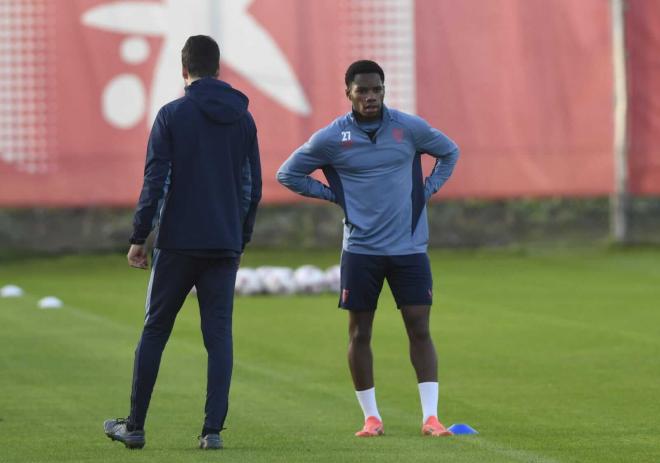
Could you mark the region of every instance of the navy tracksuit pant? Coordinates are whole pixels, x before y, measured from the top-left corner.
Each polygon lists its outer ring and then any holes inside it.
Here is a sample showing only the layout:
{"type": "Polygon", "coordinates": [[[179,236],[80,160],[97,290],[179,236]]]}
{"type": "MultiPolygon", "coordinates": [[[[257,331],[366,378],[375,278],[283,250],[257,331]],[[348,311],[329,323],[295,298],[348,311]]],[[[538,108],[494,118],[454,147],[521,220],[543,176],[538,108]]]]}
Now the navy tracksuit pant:
{"type": "Polygon", "coordinates": [[[147,292],[145,324],[135,352],[129,423],[139,429],[143,428],[150,400],[158,372],[162,353],[173,328],[175,319],[192,287],[196,286],[199,305],[203,338],[208,355],[208,371],[204,429],[208,432],[218,432],[222,429],[228,409],[228,398],[233,362],[232,339],[232,317],[235,280],[239,262],[239,257],[196,257],[175,251],[156,249],[153,255],[151,275],[147,292]]]}

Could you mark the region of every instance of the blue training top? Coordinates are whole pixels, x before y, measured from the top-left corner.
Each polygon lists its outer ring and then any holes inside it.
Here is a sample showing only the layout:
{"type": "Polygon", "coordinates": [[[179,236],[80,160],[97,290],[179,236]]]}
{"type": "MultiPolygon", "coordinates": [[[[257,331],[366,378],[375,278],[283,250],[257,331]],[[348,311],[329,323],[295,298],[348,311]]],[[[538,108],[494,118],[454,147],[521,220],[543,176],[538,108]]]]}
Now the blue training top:
{"type": "Polygon", "coordinates": [[[345,213],[343,249],[350,252],[375,255],[402,255],[426,252],[428,240],[428,224],[426,214],[426,202],[450,177],[459,156],[459,149],[453,141],[419,117],[384,107],[380,125],[358,123],[352,112],[338,118],[315,134],[292,154],[277,172],[277,180],[292,191],[305,196],[327,200],[340,204],[345,213]],[[421,159],[423,152],[435,156],[437,160],[430,177],[423,178],[421,159]],[[329,187],[308,175],[318,169],[322,169],[328,182],[329,187]],[[377,128],[375,133],[367,133],[377,128]]]}

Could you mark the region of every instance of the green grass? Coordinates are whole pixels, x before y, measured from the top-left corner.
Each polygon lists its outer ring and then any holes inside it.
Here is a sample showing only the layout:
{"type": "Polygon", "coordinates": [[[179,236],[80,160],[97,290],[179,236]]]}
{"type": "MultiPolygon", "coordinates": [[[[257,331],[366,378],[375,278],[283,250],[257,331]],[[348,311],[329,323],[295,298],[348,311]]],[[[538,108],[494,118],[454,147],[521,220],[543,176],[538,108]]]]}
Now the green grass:
{"type": "MultiPolygon", "coordinates": [[[[446,424],[465,421],[480,431],[480,435],[438,439],[419,437],[421,419],[414,375],[408,360],[406,340],[401,320],[388,291],[384,291],[376,320],[373,340],[378,398],[387,433],[383,438],[361,440],[351,436],[362,422],[346,366],[346,313],[337,309],[335,296],[237,298],[235,306],[235,366],[224,450],[219,454],[195,449],[204,404],[205,362],[195,298],[189,298],[180,315],[164,356],[147,423],[147,445],[143,451],[130,451],[102,436],[102,419],[127,414],[133,351],[140,332],[148,273],[127,268],[123,256],[78,256],[44,259],[14,260],[0,264],[0,284],[20,284],[29,294],[20,299],[0,299],[0,462],[203,461],[244,462],[413,462],[659,462],[660,456],[660,250],[589,250],[540,251],[432,252],[436,298],[431,327],[440,356],[441,418],[446,424]],[[62,310],[37,310],[35,301],[46,295],[58,295],[66,304],[62,310]]],[[[338,252],[262,252],[250,250],[243,265],[314,263],[326,267],[336,261],[338,252]]]]}

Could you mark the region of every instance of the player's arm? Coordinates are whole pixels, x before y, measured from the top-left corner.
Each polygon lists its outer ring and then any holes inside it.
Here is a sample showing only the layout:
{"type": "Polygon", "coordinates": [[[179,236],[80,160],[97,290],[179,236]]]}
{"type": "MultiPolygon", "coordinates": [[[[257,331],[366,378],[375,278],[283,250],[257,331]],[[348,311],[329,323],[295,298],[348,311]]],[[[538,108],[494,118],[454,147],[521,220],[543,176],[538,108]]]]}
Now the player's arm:
{"type": "Polygon", "coordinates": [[[323,183],[311,177],[310,174],[316,170],[330,163],[328,151],[322,132],[318,132],[311,137],[309,141],[297,149],[284,163],[279,169],[277,173],[277,178],[278,182],[296,193],[304,196],[326,200],[336,203],[337,199],[332,189],[323,183]]]}
{"type": "Polygon", "coordinates": [[[243,196],[245,216],[243,223],[242,240],[243,238],[243,249],[251,239],[255,222],[257,207],[262,195],[262,182],[260,158],[257,135],[255,128],[254,141],[246,159],[246,164],[243,170],[243,196]]]}
{"type": "Polygon", "coordinates": [[[144,268],[138,263],[146,263],[146,254],[143,249],[138,249],[143,245],[155,224],[161,200],[164,198],[169,181],[169,176],[171,169],[171,140],[165,116],[165,112],[161,109],[154,122],[150,135],[147,150],[143,185],[136,209],[133,221],[133,232],[130,241],[133,245],[129,254],[129,265],[144,268]],[[134,265],[131,259],[131,251],[137,256],[134,265]]]}
{"type": "Polygon", "coordinates": [[[424,192],[426,201],[441,188],[451,176],[460,154],[459,149],[455,142],[440,131],[430,126],[427,122],[418,117],[416,125],[413,130],[415,142],[416,150],[434,156],[436,160],[434,167],[431,173],[425,180],[424,192]]]}

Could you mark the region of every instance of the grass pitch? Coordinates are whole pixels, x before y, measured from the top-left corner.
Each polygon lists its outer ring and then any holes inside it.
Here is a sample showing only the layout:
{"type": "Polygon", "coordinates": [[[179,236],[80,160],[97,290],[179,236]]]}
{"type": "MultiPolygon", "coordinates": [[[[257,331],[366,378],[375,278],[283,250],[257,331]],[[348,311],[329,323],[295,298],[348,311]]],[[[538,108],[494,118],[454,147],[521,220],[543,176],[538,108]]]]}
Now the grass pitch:
{"type": "MultiPolygon", "coordinates": [[[[437,439],[419,437],[421,417],[415,378],[409,362],[403,325],[387,289],[381,297],[373,339],[378,399],[387,435],[378,439],[356,439],[353,434],[363,421],[352,388],[345,358],[347,316],[336,308],[336,296],[238,297],[235,306],[235,365],[224,451],[206,453],[195,448],[203,413],[206,362],[195,299],[190,297],[180,314],[163,359],[147,423],[147,445],[143,451],[130,451],[103,436],[102,420],[127,414],[133,352],[140,332],[148,273],[127,268],[123,256],[83,256],[3,262],[0,266],[0,286],[17,283],[29,293],[21,299],[0,299],[0,462],[102,462],[106,461],[147,462],[350,462],[651,462],[660,460],[660,249],[619,251],[589,250],[518,252],[432,252],[436,301],[432,314],[432,331],[440,357],[441,392],[440,415],[445,424],[470,423],[480,435],[437,439]],[[56,295],[66,303],[61,310],[39,310],[35,302],[45,295],[56,295]]],[[[249,250],[242,263],[248,267],[269,264],[330,266],[339,258],[336,252],[264,252],[249,250]]]]}

